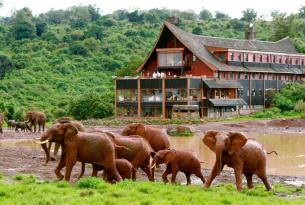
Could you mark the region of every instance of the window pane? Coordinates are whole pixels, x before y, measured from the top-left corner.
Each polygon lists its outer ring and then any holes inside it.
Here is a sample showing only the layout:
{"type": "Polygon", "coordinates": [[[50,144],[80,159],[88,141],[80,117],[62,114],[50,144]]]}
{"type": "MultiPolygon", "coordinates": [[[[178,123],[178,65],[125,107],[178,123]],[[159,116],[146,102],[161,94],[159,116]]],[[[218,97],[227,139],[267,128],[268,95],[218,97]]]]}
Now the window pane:
{"type": "Polygon", "coordinates": [[[176,52],[170,53],[171,52],[167,53],[159,53],[159,66],[181,66],[182,64],[181,52],[176,52]]]}

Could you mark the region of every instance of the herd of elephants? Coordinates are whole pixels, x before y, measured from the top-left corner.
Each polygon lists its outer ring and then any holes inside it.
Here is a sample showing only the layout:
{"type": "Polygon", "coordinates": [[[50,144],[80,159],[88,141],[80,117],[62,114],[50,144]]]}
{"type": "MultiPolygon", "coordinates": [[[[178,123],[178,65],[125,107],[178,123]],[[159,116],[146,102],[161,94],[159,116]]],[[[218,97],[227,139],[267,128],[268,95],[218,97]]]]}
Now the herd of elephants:
{"type": "MultiPolygon", "coordinates": [[[[120,134],[102,131],[96,128],[85,128],[80,122],[67,117],[56,120],[45,132],[46,115],[41,112],[28,112],[25,118],[29,124],[29,130],[36,132],[37,125],[42,132],[41,138],[35,138],[36,143],[40,144],[46,155],[46,164],[51,160],[56,160],[58,151],[61,145],[62,153],[59,162],[54,171],[59,180],[64,179],[69,181],[72,170],[77,161],[82,162],[82,167],[79,179],[85,171],[85,163],[92,164],[93,170],[91,175],[96,177],[98,171],[104,170],[103,178],[108,182],[118,182],[125,178],[136,180],[136,172],[138,168],[142,169],[146,174],[150,181],[154,181],[154,171],[156,167],[161,164],[166,164],[166,169],[162,176],[164,183],[168,182],[167,176],[171,174],[171,183],[175,183],[176,176],[179,171],[184,173],[188,184],[192,183],[189,176],[193,174],[200,178],[205,187],[209,187],[215,177],[219,175],[223,169],[224,165],[233,168],[236,182],[236,187],[239,192],[242,188],[242,173],[246,177],[248,189],[253,187],[252,178],[253,174],[257,175],[263,182],[267,190],[272,190],[266,175],[266,155],[268,154],[260,143],[252,139],[249,139],[241,133],[237,132],[207,131],[203,135],[202,141],[216,156],[215,164],[206,180],[202,174],[201,169],[201,161],[193,151],[189,150],[181,150],[171,149],[169,138],[165,130],[151,126],[135,123],[126,125],[120,134]],[[55,145],[53,156],[51,156],[51,151],[52,141],[55,145]],[[65,171],[64,175],[60,172],[65,166],[65,171]]],[[[2,126],[4,122],[4,117],[0,113],[0,133],[3,133],[2,126]]],[[[7,125],[10,126],[9,120],[7,125]]]]}

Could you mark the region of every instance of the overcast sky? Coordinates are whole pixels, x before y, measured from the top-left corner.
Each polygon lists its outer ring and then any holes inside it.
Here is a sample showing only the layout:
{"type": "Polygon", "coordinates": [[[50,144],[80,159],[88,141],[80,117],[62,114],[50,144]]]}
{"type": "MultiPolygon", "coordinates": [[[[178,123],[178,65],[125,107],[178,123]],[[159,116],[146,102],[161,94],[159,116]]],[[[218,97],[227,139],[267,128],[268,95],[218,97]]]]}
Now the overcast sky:
{"type": "Polygon", "coordinates": [[[86,5],[90,4],[95,5],[100,8],[103,14],[107,14],[119,9],[123,9],[132,10],[136,9],[147,10],[153,8],[163,8],[185,10],[193,10],[198,13],[201,9],[203,7],[211,11],[221,11],[228,14],[232,17],[240,18],[244,9],[249,8],[253,8],[261,15],[268,16],[272,10],[277,10],[288,13],[296,13],[301,6],[305,4],[305,0],[229,0],[87,0],[85,1],[77,0],[7,0],[2,0],[3,6],[0,10],[0,16],[9,16],[13,10],[17,10],[26,7],[30,8],[34,14],[46,12],[51,9],[64,9],[76,5],[86,5]]]}

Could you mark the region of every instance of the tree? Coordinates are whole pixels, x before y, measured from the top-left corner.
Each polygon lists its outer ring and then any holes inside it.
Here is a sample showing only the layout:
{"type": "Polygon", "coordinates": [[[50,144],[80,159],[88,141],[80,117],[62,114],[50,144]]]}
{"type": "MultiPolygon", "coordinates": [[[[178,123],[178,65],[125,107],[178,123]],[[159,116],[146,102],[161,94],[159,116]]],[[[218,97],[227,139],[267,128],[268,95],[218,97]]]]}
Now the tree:
{"type": "Polygon", "coordinates": [[[192,20],[191,21],[196,19],[196,13],[192,10],[186,10],[188,11],[183,11],[179,13],[179,17],[182,19],[188,20],[192,20]]]}
{"type": "Polygon", "coordinates": [[[141,65],[142,61],[142,59],[140,57],[134,56],[132,57],[131,57],[128,64],[126,65],[128,66],[122,67],[123,68],[117,70],[116,75],[120,77],[129,76],[135,76],[139,73],[136,72],[136,68],[137,68],[141,65]]]}
{"type": "Polygon", "coordinates": [[[127,16],[128,20],[133,23],[142,23],[144,19],[144,14],[139,12],[140,11],[136,10],[135,11],[128,13],[127,16]]]}
{"type": "Polygon", "coordinates": [[[305,19],[305,6],[302,6],[299,10],[299,14],[298,12],[299,17],[305,19]]]}
{"type": "Polygon", "coordinates": [[[209,10],[202,8],[201,12],[200,10],[199,18],[202,20],[209,20],[213,18],[211,17],[213,17],[211,12],[209,10]]]}
{"type": "Polygon", "coordinates": [[[88,55],[88,51],[87,48],[78,42],[75,43],[74,42],[71,46],[70,44],[70,50],[72,54],[77,55],[86,56],[88,55]]]}
{"type": "Polygon", "coordinates": [[[243,20],[250,23],[255,21],[257,16],[257,12],[253,9],[247,8],[246,10],[242,11],[243,15],[244,16],[240,19],[243,20]]]}
{"type": "Polygon", "coordinates": [[[198,35],[202,35],[203,33],[202,29],[200,28],[202,27],[195,27],[192,31],[192,33],[198,35]]]}
{"type": "Polygon", "coordinates": [[[218,11],[216,11],[215,14],[215,18],[218,19],[230,19],[230,16],[222,12],[218,11]]]}
{"type": "Polygon", "coordinates": [[[13,67],[13,62],[7,55],[0,53],[0,79],[4,79],[3,78],[7,72],[11,71],[12,70],[14,66],[13,67]]]}
{"type": "Polygon", "coordinates": [[[99,26],[98,25],[94,23],[95,24],[91,24],[88,26],[85,34],[87,38],[92,37],[94,37],[96,39],[101,40],[104,35],[103,27],[99,26]]]}
{"type": "Polygon", "coordinates": [[[46,32],[47,28],[47,23],[44,21],[40,19],[36,21],[36,35],[40,37],[41,35],[42,37],[42,34],[46,32]]]}
{"type": "Polygon", "coordinates": [[[101,17],[99,8],[95,8],[97,7],[90,5],[89,4],[88,9],[91,19],[91,21],[96,21],[100,19],[101,17]]]}
{"type": "Polygon", "coordinates": [[[13,18],[13,25],[12,29],[16,40],[20,40],[26,38],[32,38],[35,36],[36,32],[36,28],[34,23],[33,18],[31,11],[27,8],[24,8],[16,12],[15,16],[13,18]]]}
{"type": "Polygon", "coordinates": [[[72,27],[81,28],[85,27],[90,21],[91,19],[91,15],[88,9],[88,7],[82,6],[74,6],[69,10],[70,15],[69,16],[70,23],[72,27]]]}

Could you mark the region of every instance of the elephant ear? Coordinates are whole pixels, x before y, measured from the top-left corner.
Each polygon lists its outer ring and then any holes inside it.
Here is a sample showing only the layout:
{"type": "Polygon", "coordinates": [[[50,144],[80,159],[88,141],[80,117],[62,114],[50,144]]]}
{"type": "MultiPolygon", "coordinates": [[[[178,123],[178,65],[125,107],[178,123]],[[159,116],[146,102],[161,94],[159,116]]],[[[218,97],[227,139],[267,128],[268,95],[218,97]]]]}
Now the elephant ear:
{"type": "Polygon", "coordinates": [[[71,142],[75,140],[76,138],[75,136],[77,135],[78,131],[76,127],[70,123],[65,123],[67,124],[63,124],[62,127],[65,130],[64,135],[64,140],[67,142],[71,142]]]}
{"type": "Polygon", "coordinates": [[[230,139],[230,144],[228,148],[228,152],[230,156],[231,155],[233,154],[246,144],[247,140],[247,137],[242,134],[243,133],[235,132],[237,133],[230,132],[228,135],[230,139]]]}
{"type": "Polygon", "coordinates": [[[164,157],[164,163],[167,164],[173,162],[176,156],[176,151],[174,150],[168,150],[165,156],[164,157]]]}
{"type": "Polygon", "coordinates": [[[135,135],[139,135],[143,137],[145,137],[145,126],[143,124],[139,123],[133,125],[135,126],[134,133],[135,135]]]}
{"type": "Polygon", "coordinates": [[[203,138],[203,143],[207,146],[215,153],[216,153],[216,135],[220,132],[216,131],[210,131],[206,132],[203,138]]]}

